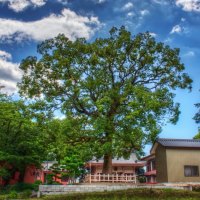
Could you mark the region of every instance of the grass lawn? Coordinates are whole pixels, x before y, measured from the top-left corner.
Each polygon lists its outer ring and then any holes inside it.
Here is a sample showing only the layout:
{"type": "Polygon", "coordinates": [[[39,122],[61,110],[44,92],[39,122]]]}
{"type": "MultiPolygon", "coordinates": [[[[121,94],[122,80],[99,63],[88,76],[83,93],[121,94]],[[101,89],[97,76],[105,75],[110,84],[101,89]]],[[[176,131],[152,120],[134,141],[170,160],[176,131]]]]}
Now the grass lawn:
{"type": "Polygon", "coordinates": [[[121,191],[103,192],[85,193],[63,195],[45,196],[40,199],[43,200],[109,200],[157,200],[161,199],[176,200],[176,199],[183,200],[195,200],[200,199],[200,192],[193,192],[180,190],[166,189],[131,189],[127,190],[121,191]]]}
{"type": "MultiPolygon", "coordinates": [[[[121,191],[103,192],[83,193],[79,193],[60,195],[50,195],[44,196],[38,199],[39,198],[31,198],[31,200],[160,200],[164,199],[171,200],[200,200],[200,192],[194,192],[182,190],[164,189],[130,189],[121,191]]],[[[21,194],[17,192],[18,196],[6,195],[0,195],[0,200],[11,199],[28,199],[26,195],[19,195],[21,194]]]]}

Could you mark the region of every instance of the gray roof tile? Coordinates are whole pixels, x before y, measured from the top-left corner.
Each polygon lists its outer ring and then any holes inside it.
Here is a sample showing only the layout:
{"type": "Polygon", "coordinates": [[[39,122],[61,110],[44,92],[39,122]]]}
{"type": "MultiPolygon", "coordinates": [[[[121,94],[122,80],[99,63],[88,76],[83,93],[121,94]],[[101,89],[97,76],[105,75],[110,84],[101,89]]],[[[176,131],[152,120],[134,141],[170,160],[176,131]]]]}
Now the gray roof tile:
{"type": "Polygon", "coordinates": [[[162,138],[158,138],[156,141],[163,146],[168,147],[178,147],[193,148],[200,148],[200,140],[194,139],[170,139],[162,138]]]}

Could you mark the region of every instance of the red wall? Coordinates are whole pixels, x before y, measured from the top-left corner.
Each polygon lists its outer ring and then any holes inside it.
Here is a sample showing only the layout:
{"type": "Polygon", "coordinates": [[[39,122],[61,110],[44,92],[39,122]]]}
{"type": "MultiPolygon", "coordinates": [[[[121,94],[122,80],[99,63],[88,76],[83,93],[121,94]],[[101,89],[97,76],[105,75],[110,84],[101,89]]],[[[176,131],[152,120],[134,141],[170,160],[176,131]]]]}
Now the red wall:
{"type": "MultiPolygon", "coordinates": [[[[45,176],[50,173],[52,172],[50,171],[43,171],[42,169],[38,169],[34,166],[33,165],[28,167],[27,166],[27,170],[26,168],[24,179],[24,183],[33,183],[37,180],[41,180],[43,184],[44,182],[45,184],[45,176]]],[[[10,181],[9,184],[12,184],[10,185],[16,184],[19,180],[19,174],[20,174],[19,172],[15,172],[14,176],[13,177],[10,181]]],[[[58,179],[54,180],[64,185],[65,185],[69,182],[61,181],[61,179],[56,178],[58,179]]],[[[0,185],[4,185],[4,183],[1,178],[0,176],[0,185]]]]}

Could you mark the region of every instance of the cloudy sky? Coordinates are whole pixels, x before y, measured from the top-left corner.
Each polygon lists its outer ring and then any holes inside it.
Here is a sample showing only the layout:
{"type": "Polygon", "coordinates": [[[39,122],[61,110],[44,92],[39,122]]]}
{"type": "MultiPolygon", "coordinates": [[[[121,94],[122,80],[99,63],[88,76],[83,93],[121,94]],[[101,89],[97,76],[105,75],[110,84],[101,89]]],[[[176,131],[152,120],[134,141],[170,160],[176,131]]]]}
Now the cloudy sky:
{"type": "Polygon", "coordinates": [[[46,39],[51,38],[62,32],[72,40],[78,37],[84,37],[91,41],[98,37],[106,37],[111,27],[124,25],[134,34],[141,32],[148,31],[159,41],[164,42],[172,47],[179,47],[181,50],[181,59],[186,67],[186,71],[194,81],[192,92],[177,90],[176,101],[181,102],[181,114],[179,122],[176,126],[169,125],[163,128],[162,137],[185,138],[191,138],[197,133],[197,126],[192,119],[196,110],[193,103],[200,102],[200,66],[199,62],[200,54],[200,0],[105,0],[0,0],[0,83],[6,86],[6,91],[11,93],[17,91],[16,82],[20,80],[21,74],[18,68],[20,61],[27,56],[36,54],[36,47],[38,43],[46,39]]]}

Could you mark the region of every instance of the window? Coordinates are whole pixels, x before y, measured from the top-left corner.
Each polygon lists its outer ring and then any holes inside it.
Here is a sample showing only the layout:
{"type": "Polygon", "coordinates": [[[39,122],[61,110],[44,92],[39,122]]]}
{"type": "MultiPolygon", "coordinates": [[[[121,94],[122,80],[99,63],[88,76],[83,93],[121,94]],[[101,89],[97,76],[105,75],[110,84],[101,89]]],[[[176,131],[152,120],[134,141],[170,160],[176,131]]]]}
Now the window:
{"type": "Polygon", "coordinates": [[[199,170],[198,166],[184,166],[184,173],[185,177],[192,177],[199,176],[199,170]]]}

